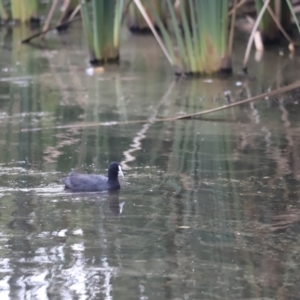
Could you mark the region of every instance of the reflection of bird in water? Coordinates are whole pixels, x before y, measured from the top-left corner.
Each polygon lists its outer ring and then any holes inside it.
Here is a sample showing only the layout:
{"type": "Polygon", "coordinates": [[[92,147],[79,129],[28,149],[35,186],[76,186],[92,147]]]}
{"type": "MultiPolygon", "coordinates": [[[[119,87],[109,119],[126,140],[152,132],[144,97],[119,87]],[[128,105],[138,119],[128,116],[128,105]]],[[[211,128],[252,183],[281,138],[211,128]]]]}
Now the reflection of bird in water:
{"type": "Polygon", "coordinates": [[[120,164],[116,162],[112,162],[109,166],[108,173],[108,178],[102,175],[90,174],[82,174],[75,172],[71,172],[68,177],[62,179],[62,181],[65,185],[65,189],[75,192],[94,192],[114,190],[119,190],[120,186],[118,178],[118,174],[124,177],[120,164]]]}
{"type": "Polygon", "coordinates": [[[125,202],[119,202],[119,191],[111,191],[113,192],[109,192],[108,197],[109,206],[110,210],[111,211],[113,215],[117,216],[121,214],[123,210],[123,205],[124,207],[125,202]]]}

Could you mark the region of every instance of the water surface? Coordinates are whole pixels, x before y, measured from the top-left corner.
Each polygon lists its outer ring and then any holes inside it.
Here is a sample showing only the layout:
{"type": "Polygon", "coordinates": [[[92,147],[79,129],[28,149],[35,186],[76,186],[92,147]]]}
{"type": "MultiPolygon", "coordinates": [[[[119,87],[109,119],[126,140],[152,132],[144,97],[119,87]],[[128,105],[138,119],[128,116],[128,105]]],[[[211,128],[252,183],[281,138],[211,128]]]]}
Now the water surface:
{"type": "Polygon", "coordinates": [[[59,37],[51,34],[44,50],[17,44],[21,33],[17,30],[2,35],[0,94],[0,280],[0,299],[256,299],[299,299],[300,244],[299,235],[300,205],[299,200],[300,152],[299,90],[270,99],[213,114],[201,119],[155,122],[154,119],[181,115],[223,105],[227,102],[224,91],[231,91],[231,101],[237,101],[293,81],[299,68],[299,58],[280,57],[274,51],[260,63],[251,61],[249,78],[238,74],[239,60],[235,60],[237,72],[230,78],[203,78],[192,80],[174,80],[171,70],[151,37],[141,38],[125,35],[121,66],[108,66],[103,74],[88,76],[85,71],[87,61],[85,48],[75,32],[59,37]],[[59,180],[72,169],[84,172],[105,173],[109,162],[114,160],[121,161],[125,175],[120,193],[99,193],[73,194],[65,192],[59,180]],[[138,119],[145,122],[129,123],[138,119]]]}

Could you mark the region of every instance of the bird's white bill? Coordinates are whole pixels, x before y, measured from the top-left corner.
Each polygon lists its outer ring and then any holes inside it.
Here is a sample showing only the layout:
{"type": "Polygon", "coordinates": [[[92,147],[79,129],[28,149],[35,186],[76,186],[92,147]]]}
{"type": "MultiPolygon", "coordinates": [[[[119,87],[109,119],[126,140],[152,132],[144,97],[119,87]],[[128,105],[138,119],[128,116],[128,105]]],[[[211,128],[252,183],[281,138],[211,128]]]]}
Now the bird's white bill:
{"type": "Polygon", "coordinates": [[[118,167],[119,168],[118,175],[122,176],[123,178],[124,176],[124,175],[122,171],[120,164],[118,167]]]}

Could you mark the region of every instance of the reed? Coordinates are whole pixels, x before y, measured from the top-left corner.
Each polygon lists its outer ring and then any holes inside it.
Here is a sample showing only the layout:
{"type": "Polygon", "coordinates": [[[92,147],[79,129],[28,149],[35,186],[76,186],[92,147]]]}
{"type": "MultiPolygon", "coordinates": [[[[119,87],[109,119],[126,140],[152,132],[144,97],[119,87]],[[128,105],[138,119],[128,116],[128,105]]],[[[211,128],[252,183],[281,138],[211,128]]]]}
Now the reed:
{"type": "Polygon", "coordinates": [[[299,21],[296,15],[295,11],[293,7],[293,5],[290,0],[286,0],[286,2],[287,4],[291,14],[298,30],[298,31],[300,35],[300,26],[299,21]]]}
{"type": "MultiPolygon", "coordinates": [[[[151,30],[147,23],[138,9],[134,3],[135,2],[131,2],[129,3],[128,4],[128,10],[126,16],[126,20],[127,26],[131,32],[140,34],[144,34],[151,33],[151,30]]],[[[161,20],[165,20],[165,1],[157,0],[151,0],[151,3],[161,20]]],[[[147,2],[148,1],[141,1],[147,12],[147,13],[150,18],[156,29],[157,30],[159,30],[159,28],[155,22],[148,7],[147,2]]]]}
{"type": "Polygon", "coordinates": [[[90,52],[90,62],[93,66],[111,62],[115,62],[119,60],[119,40],[123,8],[124,4],[124,0],[115,1],[93,0],[89,2],[85,1],[81,1],[81,11],[84,29],[90,52]]]}
{"type": "MultiPolygon", "coordinates": [[[[264,44],[271,44],[278,43],[281,37],[281,31],[268,11],[265,12],[263,16],[261,21],[259,27],[262,37],[264,44]]],[[[273,11],[276,18],[279,22],[285,31],[290,32],[292,23],[291,22],[291,12],[288,5],[288,1],[272,0],[269,5],[269,8],[273,11]]],[[[264,0],[255,0],[255,4],[257,13],[260,12],[264,4],[264,0]]]]}
{"type": "Polygon", "coordinates": [[[212,0],[208,1],[204,0],[195,0],[177,1],[174,7],[172,0],[166,0],[168,14],[170,15],[170,22],[173,32],[170,31],[155,9],[152,2],[148,0],[147,4],[156,23],[159,28],[166,47],[179,73],[184,73],[188,75],[210,74],[222,71],[231,71],[231,66],[223,63],[228,60],[227,46],[228,42],[228,0],[212,0]]]}
{"type": "Polygon", "coordinates": [[[3,3],[3,0],[0,0],[0,13],[1,21],[4,22],[8,21],[9,17],[3,3]]]}
{"type": "Polygon", "coordinates": [[[37,17],[38,5],[38,0],[11,0],[11,11],[12,19],[19,22],[23,23],[31,21],[34,21],[38,19],[37,17]]]}

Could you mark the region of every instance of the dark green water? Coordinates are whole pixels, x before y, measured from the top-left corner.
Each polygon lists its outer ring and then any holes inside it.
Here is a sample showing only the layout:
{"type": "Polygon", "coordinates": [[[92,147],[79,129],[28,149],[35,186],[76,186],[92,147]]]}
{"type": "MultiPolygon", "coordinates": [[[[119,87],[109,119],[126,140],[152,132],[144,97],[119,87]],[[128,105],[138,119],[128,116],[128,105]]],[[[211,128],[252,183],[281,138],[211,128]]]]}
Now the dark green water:
{"type": "MultiPolygon", "coordinates": [[[[252,60],[249,79],[236,74],[231,78],[209,80],[205,79],[174,81],[171,70],[156,45],[151,38],[124,37],[121,66],[107,67],[105,73],[90,77],[86,73],[86,50],[76,32],[60,37],[50,33],[44,50],[17,44],[21,36],[21,30],[15,30],[11,33],[1,32],[0,89],[0,299],[277,299],[300,299],[299,275],[300,271],[300,147],[299,90],[270,99],[209,115],[204,119],[185,120],[153,123],[153,119],[194,112],[226,104],[224,92],[230,90],[234,101],[258,94],[272,88],[293,82],[297,77],[299,58],[279,57],[276,52],[268,54],[260,64],[252,60]],[[119,194],[71,194],[64,191],[60,181],[72,168],[85,172],[105,173],[108,163],[114,160],[121,161],[125,175],[119,194]],[[149,120],[145,123],[123,123],[131,120],[149,120]],[[86,126],[101,121],[101,126],[86,126]],[[123,122],[117,126],[112,122],[123,122]]],[[[237,74],[240,60],[235,60],[237,74]]]]}

